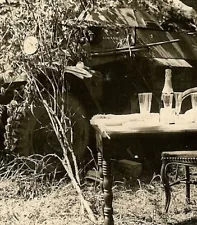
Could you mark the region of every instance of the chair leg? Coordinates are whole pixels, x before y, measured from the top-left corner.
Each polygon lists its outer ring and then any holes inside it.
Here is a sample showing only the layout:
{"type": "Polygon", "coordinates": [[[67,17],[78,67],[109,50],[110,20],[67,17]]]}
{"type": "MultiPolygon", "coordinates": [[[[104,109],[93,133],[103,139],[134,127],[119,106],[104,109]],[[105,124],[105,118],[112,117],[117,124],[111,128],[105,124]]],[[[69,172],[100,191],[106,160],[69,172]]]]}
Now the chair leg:
{"type": "Polygon", "coordinates": [[[162,182],[164,186],[165,194],[165,212],[167,213],[168,211],[171,199],[171,189],[169,183],[169,179],[167,173],[167,168],[168,164],[167,166],[166,163],[163,159],[161,169],[161,176],[162,182]]]}
{"type": "Polygon", "coordinates": [[[186,178],[186,204],[190,204],[190,175],[189,166],[185,166],[186,178]]]}

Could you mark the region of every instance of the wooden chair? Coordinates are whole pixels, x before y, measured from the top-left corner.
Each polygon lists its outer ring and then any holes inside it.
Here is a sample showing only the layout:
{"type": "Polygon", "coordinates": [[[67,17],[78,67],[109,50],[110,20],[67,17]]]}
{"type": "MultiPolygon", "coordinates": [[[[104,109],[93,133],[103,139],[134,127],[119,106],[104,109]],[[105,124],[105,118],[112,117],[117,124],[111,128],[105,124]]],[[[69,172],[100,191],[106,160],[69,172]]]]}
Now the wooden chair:
{"type": "MultiPolygon", "coordinates": [[[[183,150],[184,151],[170,151],[162,152],[161,158],[162,162],[161,171],[161,176],[164,187],[166,200],[165,198],[165,211],[168,212],[169,207],[171,199],[171,186],[182,183],[184,182],[186,186],[186,202],[189,203],[190,201],[190,184],[197,184],[196,180],[195,182],[190,180],[190,176],[192,175],[190,172],[190,167],[197,167],[197,150],[191,150],[187,151],[183,150]],[[171,165],[177,165],[177,166],[181,165],[185,166],[185,177],[182,179],[177,180],[171,184],[169,183],[168,168],[171,165]]],[[[186,90],[186,91],[183,92],[182,99],[183,100],[187,97],[196,92],[197,94],[197,87],[186,90]]]]}

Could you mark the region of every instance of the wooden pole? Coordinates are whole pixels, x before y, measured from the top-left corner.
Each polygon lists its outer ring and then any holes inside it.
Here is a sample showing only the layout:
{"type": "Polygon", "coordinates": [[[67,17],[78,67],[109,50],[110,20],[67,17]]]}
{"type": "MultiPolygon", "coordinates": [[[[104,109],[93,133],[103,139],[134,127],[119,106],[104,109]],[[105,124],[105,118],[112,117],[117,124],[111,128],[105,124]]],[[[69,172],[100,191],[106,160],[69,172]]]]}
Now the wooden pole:
{"type": "Polygon", "coordinates": [[[176,39],[172,40],[166,41],[151,43],[147,44],[138,46],[134,46],[118,48],[111,50],[113,49],[107,50],[96,52],[91,52],[92,57],[93,56],[104,55],[108,55],[124,53],[131,52],[143,51],[148,48],[154,46],[167,44],[177,42],[179,41],[179,39],[176,39]]]}

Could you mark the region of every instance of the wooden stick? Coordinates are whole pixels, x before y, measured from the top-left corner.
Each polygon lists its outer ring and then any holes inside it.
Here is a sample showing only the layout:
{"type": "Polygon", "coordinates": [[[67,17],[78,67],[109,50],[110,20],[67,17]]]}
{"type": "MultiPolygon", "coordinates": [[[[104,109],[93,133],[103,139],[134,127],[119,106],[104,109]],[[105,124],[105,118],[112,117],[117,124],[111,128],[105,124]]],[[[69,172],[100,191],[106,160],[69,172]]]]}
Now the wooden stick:
{"type": "Polygon", "coordinates": [[[69,145],[68,141],[66,136],[65,129],[63,129],[62,124],[59,119],[58,117],[44,99],[37,84],[36,78],[32,77],[33,80],[39,95],[47,112],[49,117],[52,124],[52,126],[59,142],[63,153],[63,158],[60,158],[58,155],[54,154],[54,156],[58,158],[62,164],[68,175],[74,188],[75,188],[84,207],[88,213],[89,219],[95,224],[97,223],[93,212],[90,207],[88,203],[85,199],[81,190],[80,185],[78,169],[76,161],[76,158],[73,151],[69,145]],[[74,176],[70,161],[68,157],[67,150],[69,150],[70,151],[74,162],[75,170],[76,177],[74,176]]]}

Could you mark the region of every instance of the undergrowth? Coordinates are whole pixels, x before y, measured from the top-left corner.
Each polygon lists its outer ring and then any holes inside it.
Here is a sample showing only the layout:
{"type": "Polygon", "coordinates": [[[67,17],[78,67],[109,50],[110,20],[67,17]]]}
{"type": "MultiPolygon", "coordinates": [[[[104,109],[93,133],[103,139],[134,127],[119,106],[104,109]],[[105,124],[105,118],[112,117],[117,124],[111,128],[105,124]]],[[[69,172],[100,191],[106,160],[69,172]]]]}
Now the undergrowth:
{"type": "MultiPolygon", "coordinates": [[[[26,158],[20,157],[8,163],[6,169],[2,165],[0,172],[0,224],[23,225],[29,224],[50,225],[56,224],[61,225],[91,225],[95,224],[99,225],[103,224],[102,208],[103,200],[103,195],[100,189],[98,182],[86,180],[81,184],[81,188],[87,201],[93,212],[96,219],[96,223],[92,223],[89,219],[87,215],[76,191],[72,186],[69,180],[55,172],[44,173],[44,166],[47,158],[39,155],[35,155],[26,158]],[[29,161],[33,162],[30,165],[29,161]]],[[[141,177],[140,179],[124,182],[115,179],[113,186],[114,199],[113,203],[114,213],[114,220],[116,225],[193,225],[197,224],[197,209],[195,200],[197,196],[196,187],[192,185],[191,194],[192,201],[190,205],[185,204],[185,187],[182,185],[173,186],[172,200],[168,214],[164,213],[164,192],[161,180],[160,175],[154,175],[151,177],[141,177]]]]}
{"type": "Polygon", "coordinates": [[[51,192],[55,187],[60,185],[64,180],[68,179],[65,172],[58,162],[53,155],[48,155],[44,156],[37,154],[35,154],[27,157],[21,156],[16,157],[10,161],[4,160],[1,161],[0,176],[0,181],[3,182],[7,181],[13,183],[17,186],[16,191],[16,195],[25,199],[31,199],[42,196],[51,192]]]}

